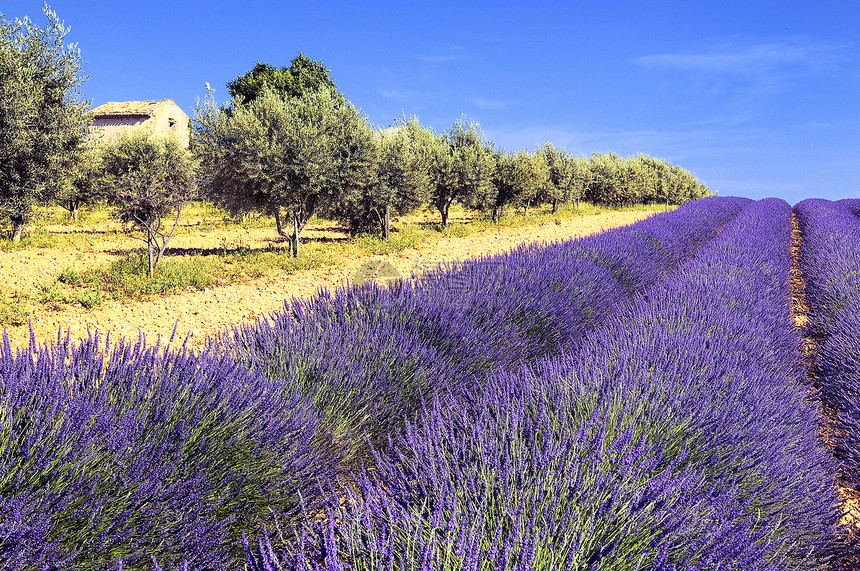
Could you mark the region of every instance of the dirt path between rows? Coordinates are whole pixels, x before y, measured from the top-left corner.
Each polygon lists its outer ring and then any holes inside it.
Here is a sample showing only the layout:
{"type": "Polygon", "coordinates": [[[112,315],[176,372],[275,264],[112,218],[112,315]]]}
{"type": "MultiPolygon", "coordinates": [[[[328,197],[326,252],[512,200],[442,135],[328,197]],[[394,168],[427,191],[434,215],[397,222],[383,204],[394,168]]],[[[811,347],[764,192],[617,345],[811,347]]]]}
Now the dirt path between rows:
{"type": "MultiPolygon", "coordinates": [[[[439,263],[501,253],[526,243],[559,241],[583,236],[635,222],[654,213],[641,212],[610,212],[543,223],[535,226],[491,229],[463,238],[445,238],[433,244],[382,257],[376,256],[339,261],[335,268],[300,271],[290,275],[272,275],[247,282],[199,291],[195,290],[147,301],[125,303],[111,302],[91,310],[76,306],[60,306],[59,310],[40,305],[30,319],[37,343],[57,338],[58,329],[69,331],[73,339],[85,338],[88,327],[103,334],[109,332],[112,338],[125,337],[137,338],[141,332],[152,342],[158,336],[168,338],[175,326],[181,340],[188,336],[191,347],[201,347],[206,338],[223,332],[230,327],[262,317],[282,308],[286,299],[313,296],[320,288],[332,289],[345,285],[352,280],[359,266],[373,258],[383,258],[395,266],[402,275],[409,276],[415,268],[434,266],[439,263]]],[[[75,265],[78,269],[108,263],[119,255],[117,251],[133,244],[99,249],[95,243],[89,251],[66,251],[57,249],[27,250],[0,254],[0,273],[5,287],[32,288],[51,281],[66,267],[75,265]]],[[[25,347],[29,343],[30,329],[25,325],[5,328],[13,347],[25,347]]],[[[199,247],[200,239],[177,237],[172,247],[199,247]]],[[[238,238],[247,243],[264,239],[246,231],[238,238]]],[[[221,231],[207,240],[226,240],[221,231]]],[[[325,230],[308,227],[308,237],[325,230]]]]}
{"type": "MultiPolygon", "coordinates": [[[[795,325],[802,331],[808,326],[810,309],[806,297],[806,286],[800,264],[803,239],[796,213],[792,213],[791,275],[790,292],[795,325]]],[[[849,541],[860,537],[860,495],[850,489],[839,484],[840,475],[834,474],[834,484],[843,502],[840,524],[849,541]]],[[[820,384],[815,365],[815,360],[819,345],[814,338],[803,336],[803,364],[807,372],[806,381],[812,389],[820,384]]],[[[834,433],[836,429],[834,411],[818,400],[819,414],[821,418],[820,435],[825,444],[832,450],[835,445],[834,433]]],[[[834,570],[857,569],[860,562],[851,557],[840,557],[831,565],[834,570]]]]}

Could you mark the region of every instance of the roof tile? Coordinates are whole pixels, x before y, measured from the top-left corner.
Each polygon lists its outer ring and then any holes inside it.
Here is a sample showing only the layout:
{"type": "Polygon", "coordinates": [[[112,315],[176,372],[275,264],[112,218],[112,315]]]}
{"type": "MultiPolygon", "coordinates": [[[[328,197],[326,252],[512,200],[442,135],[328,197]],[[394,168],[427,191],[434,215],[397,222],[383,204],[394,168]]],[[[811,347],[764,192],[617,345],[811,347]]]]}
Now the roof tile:
{"type": "Polygon", "coordinates": [[[109,102],[93,109],[92,112],[95,117],[104,116],[153,116],[158,108],[168,103],[173,103],[172,99],[164,99],[162,100],[140,101],[116,102],[109,102]]]}

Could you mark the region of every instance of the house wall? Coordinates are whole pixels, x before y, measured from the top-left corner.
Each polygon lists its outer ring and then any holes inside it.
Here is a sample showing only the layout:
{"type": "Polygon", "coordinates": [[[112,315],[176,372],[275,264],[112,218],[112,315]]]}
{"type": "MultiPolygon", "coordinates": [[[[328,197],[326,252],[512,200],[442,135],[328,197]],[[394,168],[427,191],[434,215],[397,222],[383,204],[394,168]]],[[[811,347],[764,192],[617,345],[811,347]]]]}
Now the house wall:
{"type": "Polygon", "coordinates": [[[125,133],[145,129],[150,130],[158,135],[177,137],[186,149],[189,145],[190,137],[188,125],[188,117],[174,102],[168,102],[157,107],[153,116],[149,117],[141,115],[131,116],[108,116],[98,117],[94,120],[91,131],[94,137],[110,142],[114,142],[125,133]]]}
{"type": "Polygon", "coordinates": [[[190,133],[188,127],[188,116],[174,103],[171,102],[159,107],[153,120],[156,133],[165,135],[178,137],[184,146],[188,148],[190,137],[190,133]]]}
{"type": "Polygon", "coordinates": [[[122,116],[110,116],[95,119],[92,125],[91,131],[95,137],[108,142],[114,142],[122,135],[128,132],[142,128],[149,118],[144,116],[120,117],[122,116]]]}

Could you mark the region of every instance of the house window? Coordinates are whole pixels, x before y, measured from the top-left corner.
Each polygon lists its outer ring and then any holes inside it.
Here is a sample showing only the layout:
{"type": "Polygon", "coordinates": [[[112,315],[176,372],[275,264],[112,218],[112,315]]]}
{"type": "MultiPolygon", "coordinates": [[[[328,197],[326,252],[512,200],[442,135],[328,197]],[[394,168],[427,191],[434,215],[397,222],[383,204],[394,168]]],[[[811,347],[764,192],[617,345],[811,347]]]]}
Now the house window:
{"type": "Polygon", "coordinates": [[[177,121],[173,118],[169,118],[168,120],[169,124],[169,128],[172,130],[175,130],[177,121]]]}

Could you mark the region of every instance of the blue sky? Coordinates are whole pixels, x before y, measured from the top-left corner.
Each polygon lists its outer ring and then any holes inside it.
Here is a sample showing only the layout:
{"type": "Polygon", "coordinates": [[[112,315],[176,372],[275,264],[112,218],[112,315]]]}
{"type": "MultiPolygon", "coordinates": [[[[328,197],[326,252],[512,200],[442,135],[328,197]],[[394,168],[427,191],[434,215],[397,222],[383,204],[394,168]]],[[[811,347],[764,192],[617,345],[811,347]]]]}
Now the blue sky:
{"type": "MultiPolygon", "coordinates": [[[[115,101],[173,98],[190,116],[208,81],[220,102],[228,100],[225,83],[250,69],[258,61],[284,66],[300,51],[326,65],[341,91],[378,126],[390,126],[402,111],[441,133],[462,113],[481,124],[487,138],[508,150],[530,149],[547,140],[576,154],[611,151],[626,156],[642,152],[685,167],[720,195],[783,198],[793,204],[806,197],[840,198],[860,195],[860,2],[739,1],[697,2],[583,2],[575,1],[403,3],[399,2],[151,1],[139,3],[55,0],[50,5],[71,30],[66,39],[79,45],[89,77],[82,90],[94,105],[115,101]]],[[[41,1],[4,0],[0,9],[6,18],[29,16],[42,25],[41,1]]]]}

